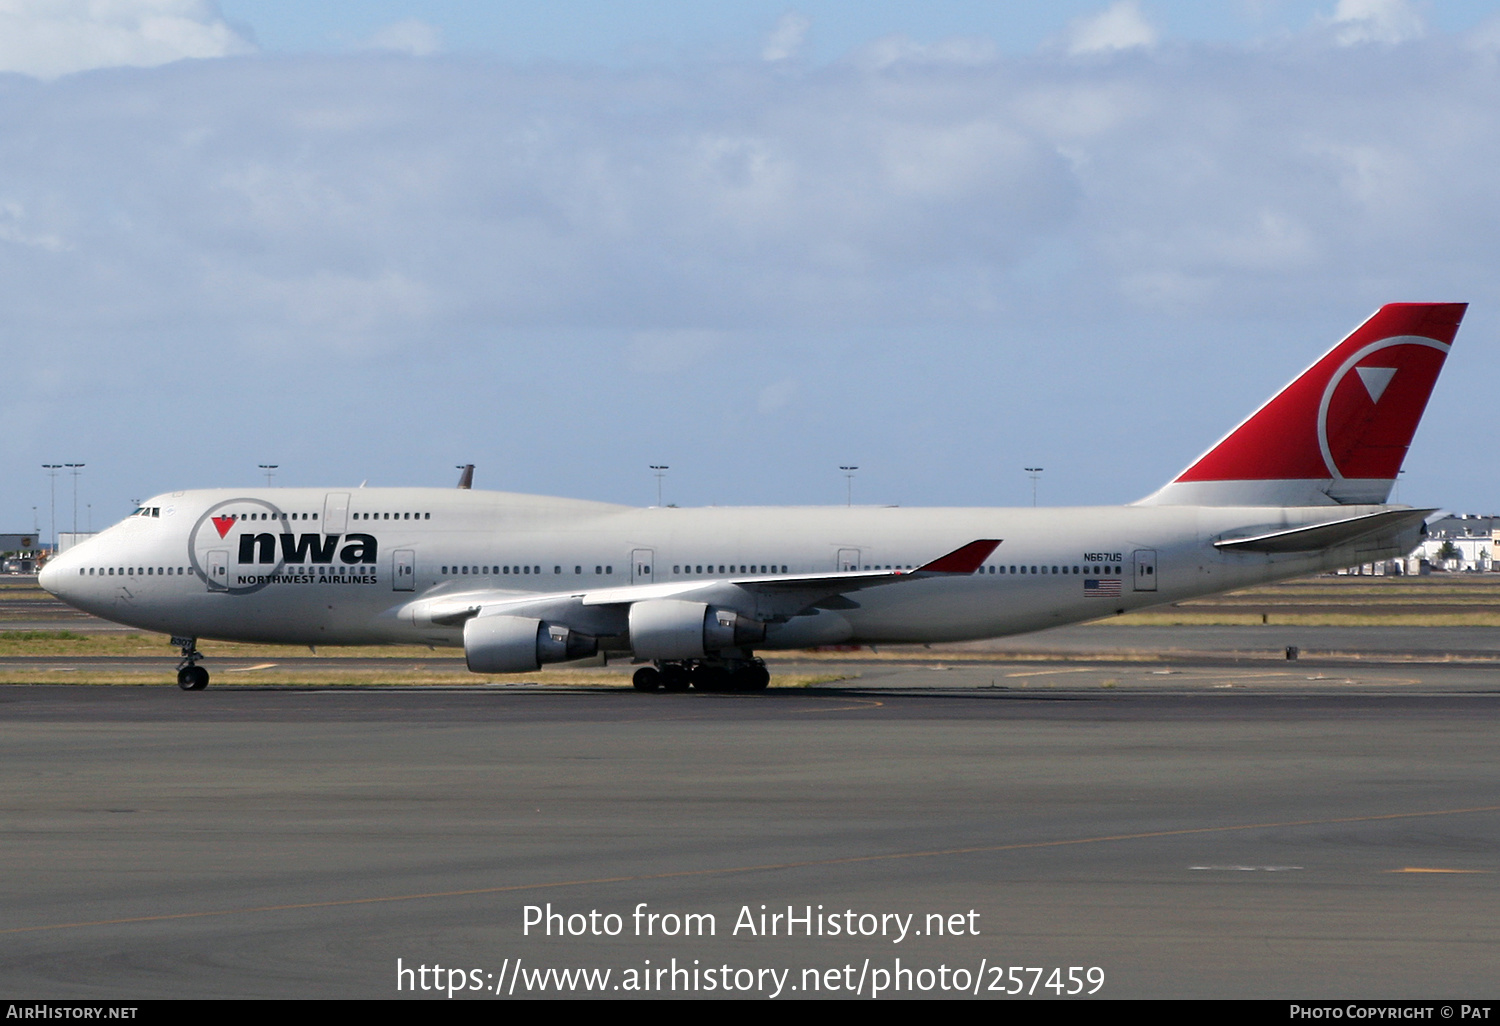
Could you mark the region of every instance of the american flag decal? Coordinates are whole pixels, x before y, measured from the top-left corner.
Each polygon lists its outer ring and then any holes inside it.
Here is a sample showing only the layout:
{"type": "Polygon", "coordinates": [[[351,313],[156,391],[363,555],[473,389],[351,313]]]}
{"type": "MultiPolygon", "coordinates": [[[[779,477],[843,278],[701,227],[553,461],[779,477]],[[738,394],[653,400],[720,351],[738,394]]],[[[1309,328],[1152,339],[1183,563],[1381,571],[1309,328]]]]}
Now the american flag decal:
{"type": "Polygon", "coordinates": [[[1121,593],[1121,579],[1084,579],[1084,597],[1119,597],[1121,593]]]}

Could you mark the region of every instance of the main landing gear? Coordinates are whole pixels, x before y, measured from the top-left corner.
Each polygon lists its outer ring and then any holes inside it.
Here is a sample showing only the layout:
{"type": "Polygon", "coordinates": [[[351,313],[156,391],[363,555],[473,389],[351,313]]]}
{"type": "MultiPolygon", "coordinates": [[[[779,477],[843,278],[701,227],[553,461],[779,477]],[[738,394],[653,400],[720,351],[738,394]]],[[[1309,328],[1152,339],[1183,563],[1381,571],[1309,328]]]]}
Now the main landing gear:
{"type": "Polygon", "coordinates": [[[732,662],[704,661],[666,662],[639,668],[633,676],[633,685],[637,690],[648,691],[685,692],[691,687],[694,691],[716,692],[746,692],[764,690],[769,684],[770,676],[762,660],[757,658],[732,662]]]}
{"type": "Polygon", "coordinates": [[[179,687],[186,691],[201,691],[208,686],[210,676],[207,670],[197,665],[197,660],[204,658],[196,648],[196,639],[189,637],[174,637],[170,641],[179,646],[182,657],[178,667],[177,682],[179,687]]]}

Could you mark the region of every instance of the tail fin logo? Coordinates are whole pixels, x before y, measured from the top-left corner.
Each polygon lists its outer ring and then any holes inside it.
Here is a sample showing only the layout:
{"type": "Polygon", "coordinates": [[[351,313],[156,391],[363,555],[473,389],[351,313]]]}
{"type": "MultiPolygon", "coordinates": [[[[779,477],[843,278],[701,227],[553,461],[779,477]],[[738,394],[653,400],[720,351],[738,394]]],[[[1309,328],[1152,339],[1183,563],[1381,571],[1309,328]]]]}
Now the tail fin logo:
{"type": "Polygon", "coordinates": [[[1366,390],[1369,394],[1372,402],[1377,404],[1397,369],[1392,367],[1372,367],[1360,366],[1355,368],[1364,383],[1366,390]]]}
{"type": "Polygon", "coordinates": [[[1395,479],[1449,348],[1445,343],[1410,336],[1386,339],[1364,347],[1346,360],[1325,387],[1318,414],[1318,443],[1330,476],[1335,479],[1395,479]]]}

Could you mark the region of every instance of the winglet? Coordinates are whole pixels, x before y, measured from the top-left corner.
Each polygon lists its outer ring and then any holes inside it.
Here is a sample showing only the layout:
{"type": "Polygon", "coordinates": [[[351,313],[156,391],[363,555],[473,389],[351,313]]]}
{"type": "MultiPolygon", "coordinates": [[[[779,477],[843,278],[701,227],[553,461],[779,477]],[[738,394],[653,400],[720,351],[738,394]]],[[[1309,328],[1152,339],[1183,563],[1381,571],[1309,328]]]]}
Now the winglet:
{"type": "Polygon", "coordinates": [[[953,551],[915,569],[911,573],[973,574],[995,550],[1001,544],[1001,540],[975,540],[953,551]]]}

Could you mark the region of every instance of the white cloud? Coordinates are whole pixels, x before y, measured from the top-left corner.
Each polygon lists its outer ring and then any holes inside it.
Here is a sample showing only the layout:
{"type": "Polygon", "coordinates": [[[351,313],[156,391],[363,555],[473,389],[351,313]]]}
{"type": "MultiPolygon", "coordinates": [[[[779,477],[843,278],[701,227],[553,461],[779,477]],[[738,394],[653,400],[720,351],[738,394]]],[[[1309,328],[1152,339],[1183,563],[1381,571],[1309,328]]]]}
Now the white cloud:
{"type": "Polygon", "coordinates": [[[1347,46],[1369,43],[1394,44],[1420,38],[1425,34],[1425,25],[1421,16],[1409,0],[1338,0],[1331,22],[1335,32],[1335,39],[1340,45],[1347,46]]]}
{"type": "Polygon", "coordinates": [[[442,36],[439,29],[419,19],[405,19],[383,27],[362,43],[357,49],[404,53],[419,57],[430,56],[442,50],[442,36]]]}
{"type": "Polygon", "coordinates": [[[944,38],[931,43],[922,43],[903,35],[897,34],[874,40],[853,55],[854,63],[867,69],[878,70],[899,64],[920,65],[926,64],[979,65],[992,62],[997,59],[999,51],[993,40],[986,38],[957,36],[944,38]]]}
{"type": "Polygon", "coordinates": [[[0,71],[17,72],[45,79],[97,68],[125,66],[154,66],[189,58],[210,58],[250,52],[254,48],[226,24],[207,0],[0,0],[0,71]]]}
{"type": "Polygon", "coordinates": [[[1144,16],[1136,0],[1118,0],[1098,14],[1077,19],[1070,24],[1067,36],[1067,51],[1075,55],[1125,50],[1153,46],[1157,40],[1157,32],[1144,16]]]}
{"type": "Polygon", "coordinates": [[[811,25],[810,19],[800,13],[793,11],[782,16],[767,39],[761,55],[763,60],[770,62],[778,62],[793,59],[800,53],[811,25]]]}

